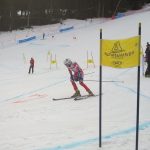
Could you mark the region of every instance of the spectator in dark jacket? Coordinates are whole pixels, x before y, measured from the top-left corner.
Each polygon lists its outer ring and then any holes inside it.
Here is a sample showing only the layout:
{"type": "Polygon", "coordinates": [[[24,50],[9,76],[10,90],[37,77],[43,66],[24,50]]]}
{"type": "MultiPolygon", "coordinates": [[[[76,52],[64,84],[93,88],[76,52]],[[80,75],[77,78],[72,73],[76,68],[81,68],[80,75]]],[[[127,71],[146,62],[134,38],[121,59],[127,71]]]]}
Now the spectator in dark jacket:
{"type": "Polygon", "coordinates": [[[29,73],[28,71],[29,75],[32,69],[32,73],[34,73],[34,60],[31,56],[30,62],[29,73]]]}
{"type": "Polygon", "coordinates": [[[150,44],[148,42],[147,45],[145,53],[146,56],[145,56],[147,64],[147,68],[145,74],[145,76],[150,76],[150,44]]]}

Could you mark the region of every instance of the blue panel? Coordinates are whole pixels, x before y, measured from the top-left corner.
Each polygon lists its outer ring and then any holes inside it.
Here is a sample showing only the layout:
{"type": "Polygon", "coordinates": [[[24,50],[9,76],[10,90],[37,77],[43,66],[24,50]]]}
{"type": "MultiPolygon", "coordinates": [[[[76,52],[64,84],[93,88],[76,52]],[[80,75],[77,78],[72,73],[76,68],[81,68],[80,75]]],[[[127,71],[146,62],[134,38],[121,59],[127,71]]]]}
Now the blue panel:
{"type": "Polygon", "coordinates": [[[22,43],[30,41],[36,39],[36,36],[34,36],[24,39],[18,41],[18,43],[22,43]]]}
{"type": "Polygon", "coordinates": [[[70,30],[71,30],[75,27],[72,26],[70,27],[64,28],[59,30],[60,32],[64,32],[70,30]]]}

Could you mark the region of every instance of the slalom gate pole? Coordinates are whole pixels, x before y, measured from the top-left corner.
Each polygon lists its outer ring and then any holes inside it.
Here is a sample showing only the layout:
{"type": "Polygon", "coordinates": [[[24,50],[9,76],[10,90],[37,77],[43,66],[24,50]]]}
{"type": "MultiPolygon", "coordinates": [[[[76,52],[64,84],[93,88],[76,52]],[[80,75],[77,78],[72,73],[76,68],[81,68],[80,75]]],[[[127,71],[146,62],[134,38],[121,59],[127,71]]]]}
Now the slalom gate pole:
{"type": "Polygon", "coordinates": [[[139,55],[138,62],[139,60],[137,71],[137,105],[136,120],[136,141],[135,150],[138,150],[139,138],[139,114],[140,100],[140,54],[141,40],[141,23],[139,23],[139,55]]]}
{"type": "Polygon", "coordinates": [[[100,29],[100,49],[99,53],[100,57],[99,60],[100,58],[99,62],[100,60],[99,71],[99,147],[102,147],[102,29],[100,29]]]}

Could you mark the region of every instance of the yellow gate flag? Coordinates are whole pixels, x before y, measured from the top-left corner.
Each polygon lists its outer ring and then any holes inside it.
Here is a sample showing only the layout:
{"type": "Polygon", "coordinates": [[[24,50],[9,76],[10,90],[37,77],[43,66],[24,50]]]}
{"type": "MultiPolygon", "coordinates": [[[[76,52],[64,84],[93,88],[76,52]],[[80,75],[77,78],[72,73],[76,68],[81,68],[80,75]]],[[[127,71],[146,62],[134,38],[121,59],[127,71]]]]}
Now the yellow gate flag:
{"type": "Polygon", "coordinates": [[[127,39],[117,40],[106,40],[102,39],[101,46],[102,50],[101,55],[102,55],[101,58],[102,59],[101,61],[102,65],[111,67],[116,68],[128,68],[138,66],[140,62],[139,59],[139,42],[140,40],[139,36],[135,36],[127,39]]]}

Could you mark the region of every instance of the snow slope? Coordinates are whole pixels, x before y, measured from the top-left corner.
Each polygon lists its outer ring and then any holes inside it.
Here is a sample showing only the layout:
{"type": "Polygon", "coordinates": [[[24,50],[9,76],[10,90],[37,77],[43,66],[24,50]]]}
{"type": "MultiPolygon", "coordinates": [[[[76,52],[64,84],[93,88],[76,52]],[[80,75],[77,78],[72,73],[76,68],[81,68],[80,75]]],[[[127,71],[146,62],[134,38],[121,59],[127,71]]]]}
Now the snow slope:
{"type": "MultiPolygon", "coordinates": [[[[142,26],[142,47],[145,49],[146,42],[149,41],[150,30],[149,29],[150,23],[149,19],[150,15],[150,11],[145,11],[114,20],[106,20],[96,19],[84,21],[76,20],[67,20],[65,24],[70,25],[74,25],[75,29],[64,33],[59,33],[56,31],[60,28],[59,24],[33,28],[36,34],[41,33],[46,31],[46,40],[39,39],[23,44],[15,44],[9,40],[10,36],[18,38],[24,37],[23,32],[28,33],[28,30],[24,31],[16,31],[11,33],[2,33],[0,55],[0,143],[0,150],[63,150],[67,149],[84,150],[98,150],[99,110],[99,98],[95,97],[80,101],[67,100],[61,101],[52,101],[52,98],[71,96],[74,92],[69,80],[69,75],[67,70],[63,64],[63,59],[68,58],[77,61],[84,70],[85,74],[85,80],[96,80],[94,81],[84,81],[96,95],[99,90],[99,59],[99,32],[101,27],[103,30],[103,38],[108,39],[117,39],[130,37],[138,34],[138,23],[141,22],[142,26]],[[96,67],[94,69],[91,65],[88,69],[86,63],[86,55],[87,51],[93,55],[96,67]],[[28,70],[30,57],[35,57],[35,73],[29,75],[28,70]],[[52,65],[51,71],[48,52],[57,57],[58,66],[52,65]],[[11,43],[7,47],[6,41],[11,43]]],[[[135,136],[136,108],[137,68],[123,69],[114,69],[107,67],[103,67],[103,81],[119,81],[117,82],[103,82],[102,111],[102,150],[131,150],[135,149],[135,136]]],[[[141,70],[140,116],[139,150],[149,150],[150,144],[150,91],[149,87],[150,83],[150,78],[144,78],[141,70]]],[[[82,94],[86,94],[83,88],[78,85],[82,94]]],[[[33,31],[29,34],[33,35],[33,31]]]]}

